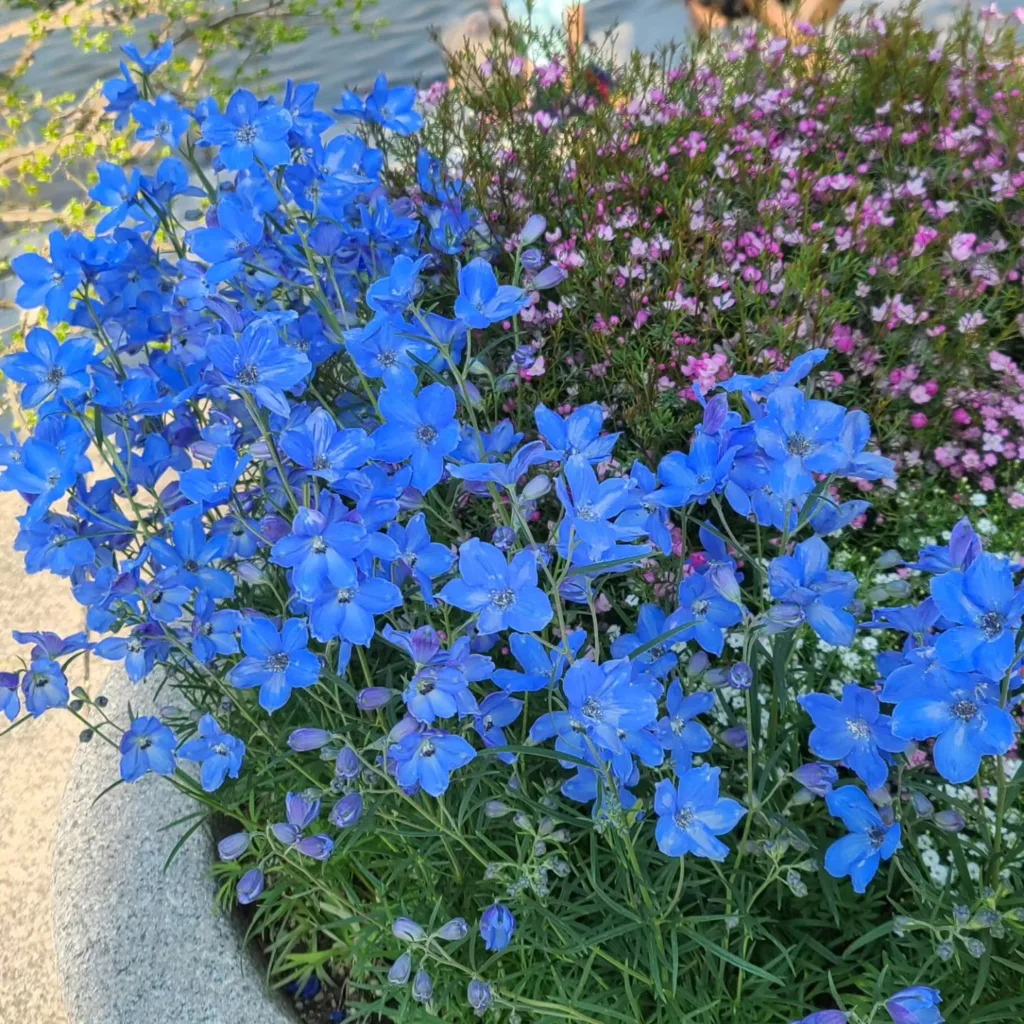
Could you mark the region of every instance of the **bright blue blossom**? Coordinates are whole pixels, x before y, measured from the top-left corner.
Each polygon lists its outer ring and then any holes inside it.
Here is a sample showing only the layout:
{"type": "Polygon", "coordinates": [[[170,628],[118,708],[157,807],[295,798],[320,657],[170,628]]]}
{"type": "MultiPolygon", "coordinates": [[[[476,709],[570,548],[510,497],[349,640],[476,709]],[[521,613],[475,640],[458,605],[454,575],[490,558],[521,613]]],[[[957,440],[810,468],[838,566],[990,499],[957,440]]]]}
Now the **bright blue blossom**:
{"type": "Polygon", "coordinates": [[[292,582],[299,596],[308,601],[317,599],[324,590],[331,570],[340,575],[350,569],[354,573],[354,559],[365,549],[367,532],[360,524],[339,518],[344,512],[341,502],[329,495],[324,502],[324,510],[302,507],[297,511],[289,534],[276,541],[271,550],[273,562],[292,569],[292,582]]]}
{"type": "Polygon", "coordinates": [[[47,329],[36,327],[27,332],[24,351],[0,359],[0,367],[8,378],[25,385],[21,395],[21,404],[26,408],[34,408],[53,398],[59,398],[74,407],[90,388],[89,368],[96,362],[94,340],[88,336],[74,336],[61,343],[47,329]]]}
{"type": "Polygon", "coordinates": [[[172,148],[177,148],[182,137],[189,129],[191,122],[191,116],[169,95],[161,95],[153,101],[139,101],[132,105],[131,112],[137,124],[136,137],[141,141],[152,141],[159,139],[172,148]]]}
{"type": "Polygon", "coordinates": [[[956,570],[966,570],[982,552],[982,542],[968,518],[964,516],[952,529],[948,545],[930,545],[922,547],[917,562],[913,567],[925,572],[940,573],[956,570]]]}
{"type": "Polygon", "coordinates": [[[366,325],[346,332],[345,337],[346,348],[353,360],[365,376],[372,379],[380,379],[387,387],[411,392],[415,389],[419,367],[430,362],[435,354],[435,349],[418,335],[415,329],[393,315],[380,313],[366,325]]]}
{"type": "Polygon", "coordinates": [[[375,632],[374,617],[402,605],[402,595],[397,586],[382,577],[363,577],[352,563],[342,559],[328,565],[327,584],[313,604],[310,613],[310,623],[313,635],[324,643],[336,637],[350,644],[369,646],[375,632]]]}
{"type": "Polygon", "coordinates": [[[852,684],[844,686],[841,701],[830,695],[815,693],[799,697],[798,701],[815,723],[809,739],[810,750],[817,756],[832,761],[840,761],[856,773],[871,790],[881,788],[888,778],[889,764],[883,755],[902,752],[907,746],[906,740],[894,736],[890,717],[880,713],[878,697],[871,691],[852,684]]]}
{"type": "MultiPolygon", "coordinates": [[[[489,693],[480,704],[477,712],[474,717],[474,728],[488,748],[507,745],[508,741],[503,729],[518,719],[523,707],[523,702],[503,691],[489,693]]],[[[500,760],[507,764],[512,764],[515,760],[515,753],[503,752],[497,755],[500,760]]]]}
{"type": "Polygon", "coordinates": [[[724,648],[725,630],[741,621],[743,614],[742,607],[721,594],[708,575],[695,574],[684,579],[679,588],[679,606],[666,621],[666,629],[675,631],[672,636],[666,639],[666,643],[677,643],[694,638],[704,650],[717,655],[721,654],[724,648]]]}
{"type": "Polygon", "coordinates": [[[459,442],[459,425],[455,418],[456,400],[454,390],[444,385],[436,383],[424,387],[415,397],[408,389],[386,388],[379,395],[379,407],[384,423],[372,436],[377,458],[390,462],[410,461],[412,468],[412,485],[425,493],[439,482],[443,473],[444,457],[453,451],[459,442]]]}
{"type": "Polygon", "coordinates": [[[334,846],[333,840],[323,833],[307,836],[303,833],[319,816],[321,803],[319,799],[307,799],[304,795],[289,792],[286,797],[286,822],[271,825],[271,830],[277,840],[285,846],[293,848],[302,855],[321,861],[326,861],[331,856],[334,846]]]}
{"type": "Polygon", "coordinates": [[[287,141],[287,136],[292,124],[291,116],[286,109],[271,101],[260,102],[249,90],[239,89],[233,93],[223,114],[213,113],[202,122],[202,141],[207,144],[220,147],[219,156],[225,167],[234,171],[249,170],[257,161],[268,168],[274,168],[290,162],[291,151],[287,141]]]}
{"type": "Polygon", "coordinates": [[[0,714],[4,714],[11,722],[16,720],[21,710],[20,700],[18,696],[19,676],[16,672],[0,672],[0,714]]]}
{"type": "Polygon", "coordinates": [[[543,629],[552,620],[553,612],[549,598],[537,585],[537,560],[531,551],[518,552],[510,563],[494,545],[473,538],[460,546],[458,568],[461,578],[448,582],[439,594],[440,599],[477,616],[477,627],[484,635],[510,629],[520,632],[535,632],[543,629]]]}
{"type": "Polygon", "coordinates": [[[295,464],[330,484],[336,483],[343,475],[364,465],[374,451],[373,443],[364,430],[357,428],[339,428],[327,409],[316,408],[299,423],[287,428],[278,438],[278,446],[295,464]]]}
{"type": "Polygon", "coordinates": [[[681,772],[675,786],[670,779],[662,779],[655,788],[654,809],[658,817],[655,833],[658,847],[666,856],[680,857],[690,854],[720,862],[728,856],[729,848],[716,837],[729,833],[739,822],[747,811],[736,800],[719,796],[720,769],[706,765],[681,772]]]}
{"type": "Polygon", "coordinates": [[[552,458],[581,456],[593,465],[609,458],[621,433],[601,433],[605,414],[604,410],[599,403],[591,403],[575,409],[567,418],[563,418],[542,404],[538,404],[534,413],[537,429],[553,451],[552,458]]]}
{"type": "Polygon", "coordinates": [[[227,777],[238,779],[245,753],[245,745],[243,741],[225,732],[211,714],[205,714],[199,719],[196,736],[182,744],[178,751],[178,756],[185,760],[200,763],[200,782],[205,792],[213,792],[219,789],[227,777]]]}
{"type": "Polygon", "coordinates": [[[130,728],[122,736],[119,742],[121,779],[125,782],[134,782],[150,771],[163,776],[173,775],[176,765],[174,752],[177,742],[171,729],[154,716],[141,716],[133,721],[130,728]]]}
{"type": "Polygon", "coordinates": [[[895,993],[886,1003],[886,1008],[894,1024],[942,1024],[945,1020],[938,1008],[943,1001],[940,992],[936,989],[924,986],[914,986],[895,993]]]}
{"type": "Polygon", "coordinates": [[[828,349],[811,349],[797,357],[785,371],[774,371],[762,377],[738,374],[717,386],[722,390],[728,392],[742,392],[755,395],[769,395],[780,388],[793,386],[808,376],[818,364],[828,356],[828,349]]]}
{"type": "Polygon", "coordinates": [[[591,465],[583,455],[573,455],[565,462],[564,477],[556,480],[556,491],[566,513],[560,526],[558,543],[559,553],[565,558],[581,544],[596,561],[608,549],[619,542],[636,539],[643,532],[641,527],[621,525],[612,521],[619,513],[637,504],[636,497],[625,478],[613,477],[599,482],[591,465]]]}
{"type": "Polygon", "coordinates": [[[494,672],[493,681],[509,693],[533,692],[545,689],[560,681],[572,658],[577,656],[587,638],[586,630],[578,629],[571,632],[565,640],[568,653],[561,647],[555,650],[548,648],[536,637],[528,634],[514,633],[509,637],[509,646],[513,655],[522,668],[522,672],[506,669],[499,669],[494,672]]]}
{"type": "Polygon", "coordinates": [[[404,527],[395,522],[388,526],[387,534],[394,542],[398,551],[397,559],[391,564],[394,581],[400,585],[411,575],[419,587],[424,600],[431,607],[436,606],[431,580],[450,571],[456,558],[455,554],[443,544],[431,541],[424,514],[418,512],[404,527]]]}
{"type": "Polygon", "coordinates": [[[429,729],[422,732],[411,733],[389,748],[389,754],[395,765],[395,775],[399,784],[409,790],[417,786],[436,798],[446,791],[450,783],[451,773],[474,759],[477,753],[464,738],[438,730],[429,729]]]}
{"type": "Polygon", "coordinates": [[[160,567],[167,571],[166,579],[172,584],[183,585],[191,590],[200,589],[211,598],[218,599],[233,595],[235,587],[234,580],[228,571],[214,567],[214,563],[220,560],[226,547],[224,538],[217,536],[207,537],[202,520],[197,518],[179,520],[172,525],[170,530],[173,543],[159,537],[151,538],[149,544],[150,549],[160,567]]]}
{"type": "Polygon", "coordinates": [[[120,49],[123,54],[139,68],[144,75],[151,75],[160,67],[171,60],[174,48],[173,40],[168,39],[163,44],[144,55],[139,50],[134,43],[129,42],[121,45],[120,49]]]}
{"type": "Polygon", "coordinates": [[[71,298],[82,283],[84,277],[80,262],[81,246],[80,235],[64,236],[60,231],[54,231],[48,236],[49,260],[36,253],[25,253],[14,257],[11,261],[11,268],[23,282],[15,297],[16,304],[25,309],[34,309],[45,304],[51,324],[65,321],[69,318],[71,298]]]}
{"type": "Polygon", "coordinates": [[[671,453],[662,459],[658,467],[658,478],[664,486],[654,496],[658,504],[668,508],[681,508],[694,502],[702,504],[714,493],[721,490],[730,471],[736,452],[735,446],[723,450],[717,440],[707,434],[700,434],[693,440],[689,455],[678,452],[671,453]]]}
{"type": "Polygon", "coordinates": [[[246,657],[228,673],[228,681],[238,689],[260,688],[259,703],[267,712],[271,713],[286,705],[293,689],[308,687],[316,683],[320,675],[320,665],[318,657],[308,650],[308,629],[301,619],[288,619],[279,631],[269,619],[253,618],[243,624],[241,632],[241,645],[246,657]]]}
{"type": "MultiPolygon", "coordinates": [[[[662,636],[667,630],[666,622],[668,617],[665,612],[656,605],[643,604],[638,613],[636,633],[623,633],[613,641],[611,649],[613,657],[620,658],[631,656],[635,650],[662,636]]],[[[664,643],[659,643],[633,658],[635,664],[659,679],[665,678],[678,664],[678,656],[671,648],[673,643],[678,642],[677,636],[664,643]]]]}
{"type": "Polygon", "coordinates": [[[367,122],[378,124],[402,136],[411,135],[423,126],[423,117],[414,109],[417,96],[415,88],[406,86],[389,88],[386,75],[378,74],[373,89],[363,101],[350,90],[343,95],[340,105],[334,108],[335,113],[351,116],[367,122]]]}
{"type": "Polygon", "coordinates": [[[672,753],[677,773],[682,773],[691,767],[693,754],[708,752],[712,745],[712,739],[706,728],[695,720],[696,716],[706,714],[714,706],[714,695],[706,691],[698,692],[685,696],[680,681],[674,680],[669,687],[666,700],[666,715],[657,722],[658,738],[665,750],[672,753]]]}
{"type": "Polygon", "coordinates": [[[22,689],[26,710],[34,717],[38,717],[50,708],[65,707],[70,699],[66,677],[59,664],[50,658],[36,657],[22,677],[22,689]]]}
{"type": "Polygon", "coordinates": [[[526,299],[525,290],[509,285],[499,285],[492,266],[483,257],[477,257],[461,269],[459,275],[459,294],[455,301],[454,314],[471,328],[484,328],[513,316],[524,306],[526,299]]]}
{"type": "Polygon", "coordinates": [[[886,824],[878,811],[863,791],[854,786],[845,786],[827,795],[826,802],[831,815],[841,818],[850,833],[830,845],[825,854],[825,869],[835,878],[850,877],[855,893],[865,893],[868,884],[876,874],[881,862],[890,859],[901,846],[901,829],[899,823],[886,824]]]}
{"type": "Polygon", "coordinates": [[[490,906],[483,912],[479,924],[480,933],[485,945],[485,949],[492,952],[500,952],[507,948],[516,929],[516,921],[511,911],[504,905],[496,903],[490,906]]]}

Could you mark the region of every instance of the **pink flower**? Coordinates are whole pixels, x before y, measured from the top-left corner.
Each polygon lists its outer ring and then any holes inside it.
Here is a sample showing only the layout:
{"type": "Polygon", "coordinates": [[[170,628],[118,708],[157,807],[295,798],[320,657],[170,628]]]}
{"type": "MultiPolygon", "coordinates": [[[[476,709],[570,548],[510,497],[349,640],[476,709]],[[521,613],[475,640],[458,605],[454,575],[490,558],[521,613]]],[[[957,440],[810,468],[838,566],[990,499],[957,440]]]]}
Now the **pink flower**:
{"type": "Polygon", "coordinates": [[[953,411],[952,416],[953,420],[960,425],[967,425],[971,423],[971,415],[960,406],[953,411]]]}
{"type": "Polygon", "coordinates": [[[1013,491],[1008,498],[1008,504],[1015,509],[1020,509],[1024,508],[1024,493],[1017,491],[1013,491]]]}
{"type": "Polygon", "coordinates": [[[912,427],[919,430],[923,429],[927,426],[929,421],[927,416],[921,412],[916,412],[910,415],[909,421],[912,427]]]}
{"type": "Polygon", "coordinates": [[[951,239],[949,245],[950,254],[953,259],[959,262],[967,260],[973,253],[974,247],[978,237],[973,233],[957,233],[951,239]]]}
{"type": "Polygon", "coordinates": [[[928,226],[921,226],[916,233],[910,255],[914,257],[920,256],[925,250],[928,245],[938,237],[939,232],[935,229],[928,226]]]}
{"type": "Polygon", "coordinates": [[[928,403],[932,396],[925,385],[916,385],[910,388],[909,395],[911,401],[919,405],[928,403]]]}

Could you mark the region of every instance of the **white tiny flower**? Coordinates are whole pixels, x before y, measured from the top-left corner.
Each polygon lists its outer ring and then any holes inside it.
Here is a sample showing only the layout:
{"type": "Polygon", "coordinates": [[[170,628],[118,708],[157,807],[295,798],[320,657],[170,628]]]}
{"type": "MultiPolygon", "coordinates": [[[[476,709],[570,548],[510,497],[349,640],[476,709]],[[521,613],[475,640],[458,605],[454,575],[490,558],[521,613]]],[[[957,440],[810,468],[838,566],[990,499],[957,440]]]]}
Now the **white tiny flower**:
{"type": "Polygon", "coordinates": [[[969,500],[971,505],[975,507],[985,507],[988,503],[988,496],[980,492],[971,495],[969,500]]]}
{"type": "Polygon", "coordinates": [[[976,528],[978,532],[986,536],[993,536],[998,532],[998,528],[994,522],[986,517],[978,521],[976,528]]]}
{"type": "Polygon", "coordinates": [[[640,602],[639,596],[634,594],[628,594],[625,599],[625,604],[629,607],[634,608],[639,606],[640,602]]]}

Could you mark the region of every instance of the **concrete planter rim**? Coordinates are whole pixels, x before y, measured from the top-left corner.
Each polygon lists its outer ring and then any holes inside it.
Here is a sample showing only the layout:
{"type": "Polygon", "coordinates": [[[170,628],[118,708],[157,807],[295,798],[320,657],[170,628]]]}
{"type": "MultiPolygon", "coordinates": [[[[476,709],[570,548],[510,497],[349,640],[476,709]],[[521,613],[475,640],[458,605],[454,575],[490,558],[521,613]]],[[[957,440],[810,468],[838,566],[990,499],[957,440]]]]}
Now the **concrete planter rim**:
{"type": "MultiPolygon", "coordinates": [[[[52,867],[54,948],[69,1024],[293,1024],[296,1018],[280,997],[268,990],[262,969],[244,943],[240,923],[214,906],[217,886],[209,872],[216,854],[212,833],[204,826],[189,838],[165,873],[164,865],[180,832],[160,829],[196,810],[194,801],[152,775],[96,798],[118,778],[118,754],[109,744],[95,740],[76,751],[61,803],[52,867]]],[[[115,721],[125,720],[128,699],[136,714],[152,713],[153,680],[133,686],[120,666],[110,673],[101,692],[110,699],[109,713],[115,721]]]]}

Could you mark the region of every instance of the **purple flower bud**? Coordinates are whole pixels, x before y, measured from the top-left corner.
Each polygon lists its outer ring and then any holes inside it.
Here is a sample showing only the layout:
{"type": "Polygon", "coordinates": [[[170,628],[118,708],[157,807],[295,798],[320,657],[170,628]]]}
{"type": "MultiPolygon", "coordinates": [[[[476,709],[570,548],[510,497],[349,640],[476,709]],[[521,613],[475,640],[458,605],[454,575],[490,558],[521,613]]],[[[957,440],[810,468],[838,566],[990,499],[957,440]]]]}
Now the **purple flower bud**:
{"type": "Polygon", "coordinates": [[[456,918],[449,921],[444,925],[435,933],[437,938],[446,941],[457,941],[466,937],[469,932],[469,926],[465,919],[461,918],[456,918]]]}
{"type": "Polygon", "coordinates": [[[333,852],[334,842],[329,836],[322,834],[315,835],[301,838],[296,845],[297,851],[306,856],[319,861],[327,861],[333,852]]]}
{"type": "Polygon", "coordinates": [[[246,832],[239,832],[223,838],[217,845],[219,859],[223,861],[232,861],[238,859],[249,847],[252,837],[246,832]]]}
{"type": "Polygon", "coordinates": [[[244,582],[253,585],[263,582],[265,578],[262,570],[252,562],[243,561],[237,564],[235,571],[240,579],[244,582]]]}
{"type": "Polygon", "coordinates": [[[925,818],[931,817],[934,812],[934,806],[930,800],[922,793],[918,792],[914,792],[911,797],[911,801],[915,811],[920,817],[925,818]]]}
{"type": "Polygon", "coordinates": [[[809,763],[800,766],[791,773],[792,777],[808,790],[818,796],[824,797],[830,793],[838,780],[838,773],[834,765],[821,763],[809,763]]]}
{"type": "Polygon", "coordinates": [[[467,1001],[477,1016],[483,1016],[491,1005],[493,1001],[493,995],[491,989],[485,982],[474,978],[469,983],[467,990],[467,1001]]]}
{"type": "Polygon", "coordinates": [[[269,514],[262,517],[259,522],[259,532],[268,542],[273,543],[290,534],[291,526],[285,518],[276,514],[269,514]]]}
{"type": "Polygon", "coordinates": [[[440,637],[434,628],[428,625],[419,627],[409,635],[409,653],[417,665],[425,665],[430,663],[439,650],[441,645],[440,637]]]}
{"type": "Polygon", "coordinates": [[[731,686],[740,690],[746,690],[750,688],[753,678],[753,671],[750,665],[745,662],[739,662],[731,667],[728,674],[728,680],[731,686]]]}
{"type": "Polygon", "coordinates": [[[963,815],[957,810],[951,809],[942,811],[936,813],[933,820],[937,828],[946,833],[957,833],[962,832],[966,825],[966,821],[963,815]]]}
{"type": "Polygon", "coordinates": [[[16,672],[0,672],[0,689],[16,690],[19,685],[19,674],[16,672]]]}
{"type": "Polygon", "coordinates": [[[546,219],[541,214],[533,214],[528,219],[519,235],[520,244],[524,246],[528,246],[543,235],[547,227],[546,219]]]}
{"type": "Polygon", "coordinates": [[[479,923],[480,933],[483,938],[486,950],[500,952],[507,947],[515,931],[516,921],[511,911],[504,905],[496,903],[488,907],[482,915],[479,923]]]}
{"type": "Polygon", "coordinates": [[[530,248],[523,251],[520,256],[520,261],[523,267],[529,272],[536,272],[544,265],[545,259],[544,255],[536,248],[530,248]]]}
{"type": "Polygon", "coordinates": [[[563,268],[556,264],[551,263],[537,274],[532,282],[532,286],[538,290],[544,290],[556,287],[562,283],[566,278],[566,273],[563,268]]]}
{"type": "Polygon", "coordinates": [[[722,392],[709,400],[705,408],[703,420],[703,430],[708,434],[717,434],[725,424],[729,413],[728,396],[722,392]]]}
{"type": "Polygon", "coordinates": [[[874,561],[873,568],[877,571],[884,571],[905,564],[905,561],[900,553],[894,550],[887,550],[874,561]]]}
{"type": "Polygon", "coordinates": [[[400,917],[393,922],[392,931],[394,936],[401,941],[410,942],[415,942],[422,941],[426,936],[425,930],[416,922],[410,918],[400,917]]]}
{"type": "Polygon", "coordinates": [[[486,817],[494,819],[502,817],[510,813],[512,809],[503,802],[496,800],[491,800],[486,803],[484,807],[484,812],[486,817]]]}
{"type": "Polygon", "coordinates": [[[693,654],[688,663],[687,670],[688,674],[691,678],[695,678],[703,674],[707,669],[710,662],[706,653],[702,651],[698,651],[693,654]]]}
{"type": "Polygon", "coordinates": [[[303,727],[292,731],[287,739],[288,746],[293,750],[299,752],[305,752],[319,749],[330,742],[332,734],[325,730],[309,727],[303,727]]]}
{"type": "Polygon", "coordinates": [[[357,705],[361,711],[371,711],[381,708],[389,702],[394,695],[394,691],[387,687],[366,687],[359,691],[356,698],[357,705]]]}
{"type": "Polygon", "coordinates": [[[789,604],[776,604],[769,608],[762,618],[762,628],[766,633],[771,634],[791,630],[803,623],[805,616],[803,609],[797,605],[789,604]]]}
{"type": "Polygon", "coordinates": [[[718,592],[728,601],[738,606],[742,604],[742,593],[734,572],[730,566],[720,563],[716,563],[709,569],[707,577],[718,592]]]}
{"type": "Polygon", "coordinates": [[[360,793],[350,793],[340,799],[329,815],[329,822],[339,828],[348,828],[355,824],[359,819],[363,811],[363,799],[360,793]]]}
{"type": "Polygon", "coordinates": [[[747,729],[742,726],[733,726],[723,731],[721,739],[727,744],[738,749],[744,749],[747,747],[749,740],[747,729]]]}
{"type": "Polygon", "coordinates": [[[360,771],[360,763],[358,757],[351,746],[346,745],[337,755],[335,767],[335,773],[338,778],[346,780],[350,780],[356,778],[360,771]]]}
{"type": "Polygon", "coordinates": [[[252,903],[259,898],[263,891],[265,883],[264,874],[259,868],[254,868],[244,874],[237,884],[236,889],[237,900],[240,904],[247,905],[252,903]]]}
{"type": "Polygon", "coordinates": [[[524,501],[535,501],[547,494],[551,489],[551,480],[546,474],[541,474],[528,481],[521,491],[521,496],[524,501]]]}
{"type": "Polygon", "coordinates": [[[938,990],[924,986],[915,986],[897,992],[885,1004],[894,1024],[940,1024],[945,1019],[936,1009],[942,1002],[942,998],[938,990]]]}
{"type": "Polygon", "coordinates": [[[465,381],[463,385],[463,390],[466,401],[472,406],[477,407],[482,403],[482,396],[476,384],[471,381],[465,381]]]}
{"type": "Polygon", "coordinates": [[[406,950],[392,965],[388,974],[388,980],[392,985],[399,986],[404,986],[408,981],[411,973],[412,961],[411,954],[406,950]]]}
{"type": "Polygon", "coordinates": [[[515,544],[516,535],[514,530],[510,527],[506,526],[500,526],[495,529],[490,542],[501,551],[506,552],[515,544]]]}
{"type": "Polygon", "coordinates": [[[429,974],[422,966],[416,973],[413,982],[412,993],[415,1000],[422,1003],[427,1003],[431,999],[433,992],[432,980],[429,974]]]}

